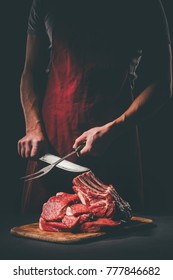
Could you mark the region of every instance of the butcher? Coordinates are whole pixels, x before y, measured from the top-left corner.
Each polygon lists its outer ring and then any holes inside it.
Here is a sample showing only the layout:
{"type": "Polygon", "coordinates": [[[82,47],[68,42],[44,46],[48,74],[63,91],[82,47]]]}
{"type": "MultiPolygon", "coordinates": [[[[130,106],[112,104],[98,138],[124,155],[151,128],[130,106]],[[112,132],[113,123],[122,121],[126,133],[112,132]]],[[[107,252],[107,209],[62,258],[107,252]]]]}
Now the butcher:
{"type": "MultiPolygon", "coordinates": [[[[18,142],[18,153],[23,158],[28,159],[26,175],[35,172],[41,168],[41,162],[37,159],[46,152],[50,152],[61,157],[65,155],[82,143],[86,143],[79,156],[74,155],[68,160],[89,167],[103,182],[114,185],[122,196],[131,204],[133,209],[141,209],[144,205],[144,192],[139,137],[137,125],[154,113],[168,101],[171,95],[171,52],[169,32],[167,22],[161,1],[157,0],[149,1],[126,0],[114,1],[87,1],[33,0],[29,16],[27,33],[26,56],[24,67],[21,79],[21,101],[23,109],[26,127],[26,134],[18,142]]],[[[24,212],[38,211],[49,197],[59,191],[66,191],[69,187],[68,172],[59,177],[55,172],[36,180],[26,182],[24,188],[22,202],[24,212]]]]}

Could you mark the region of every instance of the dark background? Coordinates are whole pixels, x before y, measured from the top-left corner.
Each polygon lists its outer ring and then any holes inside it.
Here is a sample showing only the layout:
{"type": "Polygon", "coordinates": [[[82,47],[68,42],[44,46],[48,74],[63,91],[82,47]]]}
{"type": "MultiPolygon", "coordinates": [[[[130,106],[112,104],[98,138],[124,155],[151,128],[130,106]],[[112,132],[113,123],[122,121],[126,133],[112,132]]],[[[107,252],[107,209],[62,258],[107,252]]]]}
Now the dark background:
{"type": "MultiPolygon", "coordinates": [[[[25,170],[26,162],[19,157],[17,153],[17,142],[25,133],[23,114],[20,103],[19,92],[20,78],[23,67],[25,52],[26,31],[29,8],[32,1],[28,0],[20,1],[12,1],[3,5],[1,11],[3,18],[1,38],[2,55],[1,64],[2,75],[1,76],[1,111],[1,166],[1,200],[0,204],[3,212],[14,213],[20,213],[22,188],[22,184],[18,177],[23,175],[25,170]]],[[[173,193],[173,102],[171,99],[166,106],[154,116],[140,126],[140,134],[142,153],[145,189],[145,208],[147,212],[160,212],[173,213],[173,205],[172,201],[173,193]]],[[[171,5],[172,0],[162,0],[169,23],[171,36],[173,41],[173,21],[171,5]]]]}

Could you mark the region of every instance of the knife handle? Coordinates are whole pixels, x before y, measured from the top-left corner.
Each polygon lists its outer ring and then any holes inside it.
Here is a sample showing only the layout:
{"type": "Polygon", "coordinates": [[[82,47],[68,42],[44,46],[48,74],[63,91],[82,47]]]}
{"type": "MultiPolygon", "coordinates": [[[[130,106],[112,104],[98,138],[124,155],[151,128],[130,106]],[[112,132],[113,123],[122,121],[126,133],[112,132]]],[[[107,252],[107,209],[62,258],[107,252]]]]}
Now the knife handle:
{"type": "Polygon", "coordinates": [[[84,142],[83,144],[79,145],[75,150],[75,151],[77,154],[84,148],[85,144],[84,142]]]}

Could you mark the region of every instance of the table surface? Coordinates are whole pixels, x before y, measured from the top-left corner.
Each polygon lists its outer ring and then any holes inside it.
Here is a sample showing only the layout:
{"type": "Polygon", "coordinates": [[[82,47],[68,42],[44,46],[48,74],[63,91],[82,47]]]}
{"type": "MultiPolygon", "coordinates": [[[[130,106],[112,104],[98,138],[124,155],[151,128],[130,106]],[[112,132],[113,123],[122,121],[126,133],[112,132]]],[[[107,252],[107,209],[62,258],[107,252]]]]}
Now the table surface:
{"type": "Polygon", "coordinates": [[[79,259],[84,260],[107,260],[105,259],[114,260],[124,260],[137,259],[141,260],[148,259],[153,259],[157,260],[162,259],[173,259],[173,216],[159,215],[143,215],[137,213],[138,217],[140,215],[148,218],[152,218],[154,222],[153,226],[140,227],[129,231],[116,233],[110,236],[104,237],[97,240],[89,241],[84,243],[72,244],[65,244],[53,243],[17,237],[10,234],[10,229],[15,226],[18,226],[39,221],[37,217],[21,217],[20,215],[7,218],[5,224],[1,222],[0,245],[0,259],[8,260],[9,259],[25,259],[23,260],[32,259],[38,259],[42,260],[47,259],[58,260],[75,260],[79,259]]]}

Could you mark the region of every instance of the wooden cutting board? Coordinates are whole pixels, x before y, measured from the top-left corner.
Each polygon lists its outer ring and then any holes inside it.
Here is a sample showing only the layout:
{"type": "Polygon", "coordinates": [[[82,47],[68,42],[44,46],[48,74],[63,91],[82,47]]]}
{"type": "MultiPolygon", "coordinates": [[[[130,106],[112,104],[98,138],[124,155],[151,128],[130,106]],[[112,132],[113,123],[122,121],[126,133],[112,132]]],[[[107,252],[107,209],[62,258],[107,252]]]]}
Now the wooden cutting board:
{"type": "MultiPolygon", "coordinates": [[[[55,232],[43,231],[39,229],[39,227],[38,223],[31,223],[33,224],[29,224],[17,227],[13,227],[10,231],[10,233],[16,236],[21,237],[29,238],[39,240],[51,242],[62,243],[75,243],[97,238],[102,237],[100,236],[110,235],[106,232],[88,233],[80,233],[60,232],[55,232]]],[[[139,217],[132,217],[131,221],[130,221],[126,224],[122,226],[122,230],[126,231],[140,226],[143,226],[154,223],[151,219],[139,217]]],[[[120,226],[118,226],[114,228],[115,232],[120,226]]],[[[112,235],[112,230],[111,233],[112,235]]]]}

